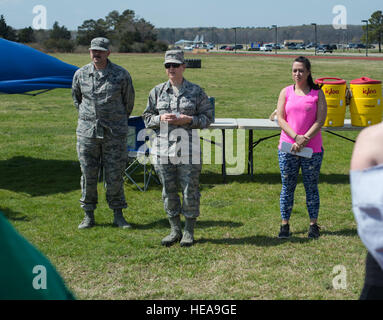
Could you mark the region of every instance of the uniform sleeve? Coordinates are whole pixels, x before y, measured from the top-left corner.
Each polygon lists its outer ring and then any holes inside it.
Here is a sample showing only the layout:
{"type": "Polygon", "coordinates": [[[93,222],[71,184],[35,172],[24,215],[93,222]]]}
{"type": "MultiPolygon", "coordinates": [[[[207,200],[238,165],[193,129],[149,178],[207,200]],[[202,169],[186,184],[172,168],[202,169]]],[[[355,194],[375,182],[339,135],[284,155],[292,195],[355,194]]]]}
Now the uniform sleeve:
{"type": "Polygon", "coordinates": [[[147,105],[142,115],[145,123],[146,128],[153,128],[151,129],[158,128],[160,125],[160,117],[159,113],[157,109],[157,99],[156,88],[153,88],[150,93],[148,98],[147,105]]]}
{"type": "Polygon", "coordinates": [[[382,200],[381,183],[383,175],[383,168],[381,165],[362,170],[350,170],[350,181],[352,201],[352,208],[357,225],[358,234],[366,248],[375,259],[383,270],[383,207],[382,200]],[[375,192],[370,192],[373,190],[378,190],[375,192]]]}
{"type": "Polygon", "coordinates": [[[124,85],[122,89],[122,99],[123,103],[126,107],[128,118],[130,115],[134,107],[135,96],[135,92],[132,80],[130,75],[127,71],[127,74],[124,85]]]}
{"type": "Polygon", "coordinates": [[[214,108],[205,92],[201,89],[200,88],[199,96],[197,100],[197,114],[193,116],[193,120],[191,124],[190,123],[190,128],[195,129],[200,129],[207,128],[213,121],[214,108]]]}
{"type": "Polygon", "coordinates": [[[82,101],[82,96],[79,78],[80,76],[79,72],[77,70],[76,73],[74,75],[72,82],[72,96],[74,103],[74,104],[78,111],[80,105],[82,101]]]}

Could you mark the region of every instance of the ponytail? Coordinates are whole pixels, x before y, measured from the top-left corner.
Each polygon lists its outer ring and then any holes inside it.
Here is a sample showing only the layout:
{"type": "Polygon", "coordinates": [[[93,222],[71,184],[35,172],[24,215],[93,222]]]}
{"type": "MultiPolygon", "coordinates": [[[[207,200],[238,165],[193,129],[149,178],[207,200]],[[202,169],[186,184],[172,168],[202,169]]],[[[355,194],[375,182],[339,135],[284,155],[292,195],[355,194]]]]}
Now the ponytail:
{"type": "Polygon", "coordinates": [[[319,85],[314,83],[311,73],[311,65],[310,60],[303,56],[300,56],[293,61],[295,62],[303,63],[304,64],[306,68],[310,73],[307,80],[310,89],[319,90],[321,89],[321,85],[320,87],[319,85]]]}
{"type": "Polygon", "coordinates": [[[309,74],[307,81],[308,79],[308,85],[309,85],[311,89],[318,90],[320,90],[322,86],[323,85],[319,85],[315,83],[314,82],[311,74],[310,72],[310,76],[309,74]]]}

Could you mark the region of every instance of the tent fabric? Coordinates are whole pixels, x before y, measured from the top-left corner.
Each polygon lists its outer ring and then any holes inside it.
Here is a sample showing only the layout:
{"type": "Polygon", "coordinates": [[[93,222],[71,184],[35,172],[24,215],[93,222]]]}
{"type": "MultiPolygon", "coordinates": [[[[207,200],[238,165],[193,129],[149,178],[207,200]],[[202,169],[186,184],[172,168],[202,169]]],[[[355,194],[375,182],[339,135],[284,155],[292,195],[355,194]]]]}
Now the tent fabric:
{"type": "Polygon", "coordinates": [[[58,59],[42,52],[25,45],[0,38],[0,53],[1,57],[0,62],[0,93],[17,94],[38,90],[61,88],[71,88],[73,76],[78,67],[70,64],[65,63],[58,59]]]}
{"type": "Polygon", "coordinates": [[[67,287],[63,279],[49,259],[20,234],[16,230],[0,210],[0,244],[1,248],[0,255],[0,300],[75,300],[76,298],[72,292],[67,287]]]}

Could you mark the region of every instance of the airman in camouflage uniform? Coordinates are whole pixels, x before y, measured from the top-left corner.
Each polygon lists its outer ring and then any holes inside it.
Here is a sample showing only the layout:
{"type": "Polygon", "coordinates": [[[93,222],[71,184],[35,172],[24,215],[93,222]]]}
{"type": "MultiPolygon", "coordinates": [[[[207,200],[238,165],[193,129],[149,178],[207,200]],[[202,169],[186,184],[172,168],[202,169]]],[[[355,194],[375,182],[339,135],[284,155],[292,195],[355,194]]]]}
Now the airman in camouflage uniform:
{"type": "Polygon", "coordinates": [[[72,87],[72,94],[75,105],[78,111],[77,142],[77,150],[82,173],[81,182],[82,196],[80,200],[81,206],[85,212],[85,218],[79,226],[80,229],[92,227],[94,223],[94,212],[98,201],[97,186],[100,164],[104,169],[106,192],[106,198],[109,206],[114,212],[114,224],[123,228],[130,228],[122,214],[122,209],[127,207],[123,185],[123,175],[127,158],[127,143],[128,119],[134,106],[135,93],[130,74],[123,68],[111,62],[108,58],[110,51],[108,38],[96,38],[91,41],[90,54],[92,62],[79,69],[74,75],[72,87]]]}
{"type": "Polygon", "coordinates": [[[213,107],[203,89],[183,78],[183,74],[186,69],[183,51],[177,50],[168,50],[165,55],[165,66],[169,81],[158,85],[151,90],[143,117],[147,128],[153,129],[156,133],[156,138],[152,147],[155,158],[154,166],[163,186],[162,196],[165,210],[168,216],[172,232],[162,240],[162,245],[170,246],[181,239],[180,246],[191,246],[194,241],[194,227],[196,219],[200,214],[200,203],[199,178],[202,166],[199,139],[197,129],[207,128],[213,120],[213,107]],[[181,230],[180,213],[185,216],[185,226],[183,235],[181,230]],[[178,183],[181,187],[183,196],[182,205],[178,194],[178,183]]]}

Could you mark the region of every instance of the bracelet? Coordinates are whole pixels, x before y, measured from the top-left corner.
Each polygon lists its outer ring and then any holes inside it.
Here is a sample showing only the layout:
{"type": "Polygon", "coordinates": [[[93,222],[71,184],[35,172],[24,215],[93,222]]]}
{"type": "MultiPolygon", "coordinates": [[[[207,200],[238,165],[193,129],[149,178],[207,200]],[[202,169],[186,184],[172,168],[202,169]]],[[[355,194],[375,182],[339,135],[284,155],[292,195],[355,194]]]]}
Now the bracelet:
{"type": "Polygon", "coordinates": [[[294,139],[295,141],[298,135],[297,133],[296,136],[295,135],[294,139]]]}

